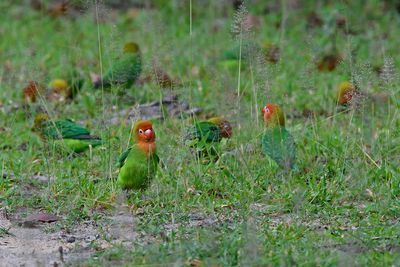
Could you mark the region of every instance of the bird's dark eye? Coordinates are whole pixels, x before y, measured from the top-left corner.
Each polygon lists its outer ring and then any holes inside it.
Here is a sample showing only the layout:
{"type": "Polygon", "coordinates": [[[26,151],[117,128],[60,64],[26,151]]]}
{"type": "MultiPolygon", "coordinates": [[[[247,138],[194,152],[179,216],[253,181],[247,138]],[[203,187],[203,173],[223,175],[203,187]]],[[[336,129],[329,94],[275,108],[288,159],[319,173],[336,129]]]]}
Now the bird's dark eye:
{"type": "Polygon", "coordinates": [[[270,113],[270,112],[269,108],[265,108],[265,113],[270,113]]]}
{"type": "Polygon", "coordinates": [[[139,129],[139,134],[143,134],[143,130],[141,129],[139,129]]]}

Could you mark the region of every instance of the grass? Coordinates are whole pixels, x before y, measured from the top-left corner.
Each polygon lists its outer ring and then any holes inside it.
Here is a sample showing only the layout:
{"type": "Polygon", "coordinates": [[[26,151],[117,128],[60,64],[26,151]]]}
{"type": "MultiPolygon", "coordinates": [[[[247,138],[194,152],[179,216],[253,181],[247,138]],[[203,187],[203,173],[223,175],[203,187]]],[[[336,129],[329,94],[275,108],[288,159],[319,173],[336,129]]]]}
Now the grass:
{"type": "Polygon", "coordinates": [[[163,69],[183,81],[183,86],[175,90],[181,98],[205,109],[201,117],[212,114],[223,114],[237,126],[227,147],[239,148],[235,154],[226,153],[218,165],[201,165],[183,144],[182,133],[191,120],[166,117],[165,121],[155,121],[159,156],[164,164],[148,190],[130,197],[136,220],[132,227],[140,236],[126,247],[112,243],[106,250],[93,241],[91,245],[96,252],[88,259],[81,259],[80,264],[85,266],[110,265],[174,265],[211,266],[318,265],[327,266],[346,265],[377,266],[400,264],[399,223],[400,170],[399,166],[400,138],[398,55],[399,13],[380,2],[370,0],[322,4],[310,3],[294,9],[285,0],[267,15],[262,15],[265,5],[252,0],[247,6],[248,11],[263,16],[263,24],[247,36],[245,42],[261,44],[266,41],[280,45],[281,57],[278,64],[250,64],[251,68],[232,73],[218,67],[217,61],[225,50],[238,44],[230,32],[234,12],[221,3],[203,5],[194,0],[189,3],[172,2],[163,8],[141,9],[136,17],[130,17],[124,10],[114,11],[98,5],[99,21],[95,17],[95,5],[85,2],[84,11],[75,17],[52,18],[23,5],[13,5],[10,0],[0,3],[1,10],[7,10],[0,19],[0,59],[3,63],[0,69],[0,156],[1,163],[0,196],[1,206],[11,213],[41,209],[59,215],[65,219],[56,223],[54,231],[63,228],[73,229],[80,222],[90,220],[107,226],[106,214],[115,214],[126,209],[115,180],[117,156],[126,148],[131,125],[123,123],[111,125],[109,120],[121,110],[140,103],[156,100],[169,93],[153,83],[133,86],[127,93],[130,98],[91,89],[89,72],[100,72],[100,51],[103,71],[108,69],[126,41],[135,40],[140,44],[143,54],[145,74],[151,72],[152,58],[159,60],[163,69]],[[105,147],[74,157],[55,152],[31,132],[33,107],[27,110],[22,109],[21,91],[30,79],[46,84],[53,78],[60,77],[72,68],[82,69],[87,77],[84,90],[72,104],[59,104],[40,102],[54,118],[71,118],[91,128],[92,132],[107,140],[105,147]],[[261,153],[259,141],[262,129],[259,110],[267,101],[279,103],[286,112],[287,124],[297,143],[299,172],[284,172],[261,153]],[[347,27],[357,33],[350,35],[339,32],[335,42],[343,57],[343,61],[334,72],[318,72],[313,63],[316,57],[330,45],[330,24],[338,13],[347,19],[347,27]],[[362,90],[372,95],[385,94],[389,99],[378,102],[367,99],[362,107],[345,112],[338,111],[334,98],[336,86],[343,80],[356,81],[362,90]],[[306,29],[306,14],[316,9],[327,22],[322,28],[306,29]],[[31,178],[38,174],[53,178],[44,184],[31,178]],[[373,67],[384,65],[387,75],[380,76],[373,71],[373,67]],[[303,115],[314,110],[314,116],[303,115]]]}

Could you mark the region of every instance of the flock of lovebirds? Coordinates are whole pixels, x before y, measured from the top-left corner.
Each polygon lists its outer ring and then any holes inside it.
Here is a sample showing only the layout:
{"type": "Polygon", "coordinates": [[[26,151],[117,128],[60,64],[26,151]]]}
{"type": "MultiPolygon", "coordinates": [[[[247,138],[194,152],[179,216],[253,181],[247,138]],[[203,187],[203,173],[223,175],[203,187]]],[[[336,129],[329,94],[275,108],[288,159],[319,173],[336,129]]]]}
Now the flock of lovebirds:
{"type": "MultiPolygon", "coordinates": [[[[118,162],[119,169],[118,182],[122,189],[135,190],[145,190],[156,173],[159,160],[156,151],[156,135],[151,122],[144,119],[144,121],[137,121],[131,131],[130,147],[120,155],[118,162]]],[[[296,170],[296,145],[293,137],[285,127],[285,116],[281,107],[273,103],[268,103],[262,109],[265,129],[261,139],[261,143],[263,152],[285,170],[296,170]]],[[[58,147],[66,148],[73,153],[80,153],[86,150],[103,144],[102,140],[98,137],[91,135],[90,131],[69,119],[53,120],[45,113],[41,112],[35,116],[32,130],[40,135],[43,140],[48,141],[58,147]]],[[[196,121],[187,128],[185,139],[188,146],[194,149],[200,158],[206,159],[207,164],[212,164],[218,157],[218,145],[222,139],[229,139],[232,135],[232,125],[222,117],[214,117],[206,121],[196,121]]],[[[93,88],[129,88],[138,78],[142,69],[142,61],[139,46],[135,43],[131,42],[124,45],[123,54],[101,78],[99,77],[93,81],[93,88]]],[[[27,104],[45,100],[50,101],[54,99],[73,99],[79,92],[84,82],[81,74],[75,71],[70,74],[68,79],[56,79],[51,82],[48,89],[35,82],[31,81],[23,91],[23,96],[27,104]]],[[[338,87],[336,102],[341,105],[349,105],[354,97],[359,91],[349,82],[343,82],[338,87]]]]}

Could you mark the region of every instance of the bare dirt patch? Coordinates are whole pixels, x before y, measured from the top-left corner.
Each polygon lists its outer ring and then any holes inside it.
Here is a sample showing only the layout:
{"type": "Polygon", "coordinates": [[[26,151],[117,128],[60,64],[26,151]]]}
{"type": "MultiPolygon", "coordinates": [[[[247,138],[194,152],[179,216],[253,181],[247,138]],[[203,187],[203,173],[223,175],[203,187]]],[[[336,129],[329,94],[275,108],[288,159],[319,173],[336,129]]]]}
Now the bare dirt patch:
{"type": "Polygon", "coordinates": [[[61,263],[59,248],[66,245],[54,234],[45,234],[45,226],[31,227],[22,227],[10,220],[4,210],[0,215],[0,227],[8,231],[2,235],[0,239],[0,262],[2,262],[3,266],[42,266],[57,263],[61,263]]]}
{"type": "Polygon", "coordinates": [[[135,215],[123,212],[113,215],[107,215],[101,222],[85,221],[75,225],[71,228],[54,231],[53,223],[47,223],[40,221],[30,220],[36,216],[28,216],[24,218],[17,214],[9,215],[3,209],[0,213],[0,261],[3,266],[61,266],[67,263],[72,264],[84,261],[92,256],[95,251],[104,250],[115,245],[131,246],[133,242],[137,242],[150,243],[154,238],[141,232],[136,231],[136,223],[137,219],[135,215]]]}

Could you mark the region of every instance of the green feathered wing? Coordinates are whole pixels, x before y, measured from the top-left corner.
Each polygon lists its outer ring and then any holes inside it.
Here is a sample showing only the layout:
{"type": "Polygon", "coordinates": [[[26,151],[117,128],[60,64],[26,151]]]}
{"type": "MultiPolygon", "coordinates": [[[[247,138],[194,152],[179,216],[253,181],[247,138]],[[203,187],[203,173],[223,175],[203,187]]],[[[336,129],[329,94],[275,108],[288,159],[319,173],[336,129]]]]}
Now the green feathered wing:
{"type": "Polygon", "coordinates": [[[124,164],[127,157],[132,149],[132,147],[129,147],[128,149],[123,152],[120,156],[118,160],[118,166],[119,168],[123,167],[124,164]]]}
{"type": "Polygon", "coordinates": [[[188,128],[186,132],[185,138],[185,144],[193,148],[194,148],[199,158],[206,159],[218,159],[219,149],[219,144],[222,139],[221,132],[218,126],[210,122],[206,121],[198,122],[188,128]]]}
{"type": "Polygon", "coordinates": [[[90,146],[94,147],[103,144],[100,138],[91,135],[89,130],[77,124],[71,120],[65,119],[66,120],[53,121],[46,121],[41,124],[41,133],[43,137],[47,139],[54,140],[56,144],[64,145],[73,151],[77,153],[83,152],[85,150],[90,146]]]}
{"type": "Polygon", "coordinates": [[[185,141],[195,141],[193,142],[203,141],[207,143],[216,142],[220,142],[222,138],[220,130],[218,126],[212,123],[207,121],[202,121],[204,122],[197,122],[193,125],[188,128],[186,132],[185,139],[185,141]]]}
{"type": "Polygon", "coordinates": [[[126,88],[130,87],[139,76],[142,70],[141,57],[139,53],[124,53],[122,57],[113,64],[110,70],[106,73],[101,81],[95,84],[95,88],[101,88],[102,83],[104,88],[108,88],[112,86],[122,86],[126,88]]]}
{"type": "Polygon", "coordinates": [[[120,155],[119,161],[120,171],[118,177],[118,182],[120,186],[124,189],[142,190],[147,188],[156,173],[159,160],[158,156],[154,154],[148,157],[145,152],[141,151],[137,145],[133,145],[120,155]]]}
{"type": "Polygon", "coordinates": [[[293,136],[283,127],[276,126],[278,127],[266,128],[263,133],[261,143],[263,152],[272,159],[280,166],[286,169],[292,169],[295,167],[296,155],[296,145],[293,136]]]}

